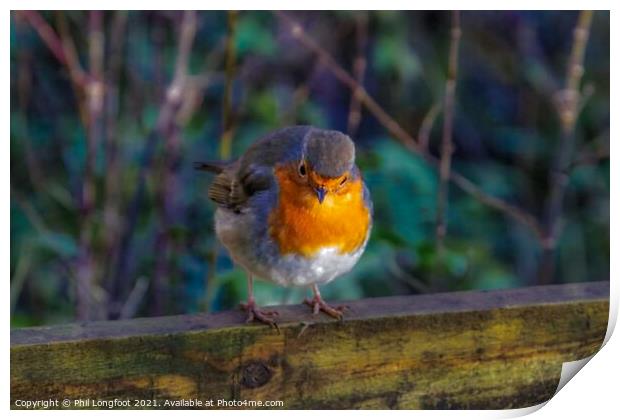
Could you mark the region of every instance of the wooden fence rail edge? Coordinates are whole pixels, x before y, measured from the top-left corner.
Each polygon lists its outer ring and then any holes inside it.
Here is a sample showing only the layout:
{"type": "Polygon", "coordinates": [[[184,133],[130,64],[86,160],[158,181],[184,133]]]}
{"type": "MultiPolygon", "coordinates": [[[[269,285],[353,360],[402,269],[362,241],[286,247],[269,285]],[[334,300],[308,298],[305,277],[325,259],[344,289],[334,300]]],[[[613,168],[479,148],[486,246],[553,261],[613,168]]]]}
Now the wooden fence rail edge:
{"type": "Polygon", "coordinates": [[[351,307],[343,322],[309,314],[309,308],[299,305],[276,307],[280,314],[279,332],[266,326],[245,324],[242,312],[232,311],[206,315],[187,315],[18,329],[11,330],[11,405],[22,409],[28,401],[48,401],[63,406],[91,408],[99,406],[162,408],[184,407],[250,408],[268,405],[283,408],[516,408],[534,405],[552,398],[558,384],[562,363],[590,356],[601,347],[607,328],[609,301],[609,282],[592,282],[491,291],[464,292],[365,299],[346,303],[351,307]]]}

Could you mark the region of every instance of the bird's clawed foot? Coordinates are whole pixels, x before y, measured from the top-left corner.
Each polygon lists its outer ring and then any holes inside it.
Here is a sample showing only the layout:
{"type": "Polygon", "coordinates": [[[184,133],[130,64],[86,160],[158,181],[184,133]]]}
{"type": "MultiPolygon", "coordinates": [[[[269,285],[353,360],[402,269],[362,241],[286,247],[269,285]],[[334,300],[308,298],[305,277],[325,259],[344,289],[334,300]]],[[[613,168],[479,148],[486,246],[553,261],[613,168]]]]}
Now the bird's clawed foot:
{"type": "Polygon", "coordinates": [[[345,305],[334,307],[331,306],[320,297],[315,295],[312,299],[305,298],[304,303],[311,307],[313,310],[313,314],[316,315],[321,311],[334,318],[341,320],[343,319],[344,311],[349,307],[345,305]]]}
{"type": "Polygon", "coordinates": [[[278,329],[275,317],[279,315],[277,311],[273,311],[263,310],[258,307],[253,299],[249,299],[248,303],[241,303],[240,306],[247,314],[246,322],[249,323],[255,320],[269,325],[274,328],[278,329]]]}

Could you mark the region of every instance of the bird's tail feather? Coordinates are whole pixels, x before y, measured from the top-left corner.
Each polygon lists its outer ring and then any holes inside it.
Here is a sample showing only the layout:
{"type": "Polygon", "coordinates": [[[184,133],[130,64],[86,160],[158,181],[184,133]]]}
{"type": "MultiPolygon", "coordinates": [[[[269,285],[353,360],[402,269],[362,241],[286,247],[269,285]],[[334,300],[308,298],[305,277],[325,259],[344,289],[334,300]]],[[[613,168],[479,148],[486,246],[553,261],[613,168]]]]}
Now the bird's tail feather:
{"type": "Polygon", "coordinates": [[[229,162],[221,161],[203,161],[201,162],[194,162],[194,169],[198,170],[211,172],[216,174],[220,174],[225,169],[229,162]]]}

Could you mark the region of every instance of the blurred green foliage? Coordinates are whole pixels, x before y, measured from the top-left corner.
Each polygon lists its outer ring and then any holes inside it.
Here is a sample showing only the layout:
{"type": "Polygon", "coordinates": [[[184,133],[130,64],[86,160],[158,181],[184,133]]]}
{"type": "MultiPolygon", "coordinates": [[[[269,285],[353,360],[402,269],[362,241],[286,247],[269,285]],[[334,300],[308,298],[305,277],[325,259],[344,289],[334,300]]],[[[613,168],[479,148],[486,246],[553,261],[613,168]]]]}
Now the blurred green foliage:
{"type": "MultiPolygon", "coordinates": [[[[176,116],[177,137],[157,136],[152,161],[146,172],[145,193],[135,225],[130,224],[126,271],[118,278],[119,250],[139,183],[147,141],[152,134],[174,72],[182,12],[128,12],[124,26],[114,26],[123,12],[105,12],[103,21],[105,88],[104,121],[100,143],[96,144],[93,165],[95,196],[88,236],[96,278],[91,291],[94,319],[229,309],[245,298],[245,277],[214,239],[212,218],[215,206],[205,198],[210,176],[192,170],[192,161],[218,158],[222,124],[224,85],[232,76],[233,156],[238,156],[259,136],[285,125],[308,124],[346,131],[352,94],[311,53],[298,44],[275,15],[267,12],[240,12],[233,30],[236,68],[233,75],[225,73],[226,37],[230,35],[226,12],[199,12],[188,72],[205,82],[184,93],[183,105],[176,116]],[[113,185],[105,186],[111,175],[110,138],[118,141],[113,185]],[[120,69],[115,80],[111,65],[120,58],[120,69]],[[114,108],[111,87],[118,89],[118,105],[114,108]],[[111,201],[117,203],[116,211],[105,210],[111,201]]],[[[88,136],[67,68],[60,64],[19,12],[11,16],[11,317],[13,327],[71,321],[76,315],[77,290],[76,275],[83,249],[80,194],[85,174],[88,136]]],[[[364,111],[355,135],[359,164],[371,191],[375,208],[374,230],[366,252],[353,271],[323,288],[327,300],[437,291],[518,287],[535,283],[541,248],[529,230],[450,185],[445,252],[439,254],[434,246],[438,178],[435,170],[397,144],[371,115],[364,111]]],[[[551,93],[563,86],[576,12],[465,12],[462,16],[462,37],[456,96],[453,166],[485,190],[541,218],[549,189],[548,176],[561,133],[551,93]]],[[[442,98],[446,76],[450,23],[449,12],[370,12],[364,22],[367,36],[360,54],[368,61],[363,85],[384,109],[415,136],[428,110],[442,98]]],[[[609,279],[609,160],[593,159],[571,170],[557,258],[556,283],[609,279]]],[[[590,92],[577,124],[575,157],[597,155],[609,148],[609,13],[596,11],[586,54],[584,84],[590,92]]],[[[294,13],[307,32],[350,72],[358,51],[359,12],[294,13]]],[[[64,21],[83,68],[89,70],[88,12],[43,12],[42,15],[57,33],[64,21]]],[[[306,290],[286,290],[260,281],[255,286],[260,305],[301,301],[306,290]]],[[[442,123],[440,114],[430,135],[430,151],[438,154],[442,123]]]]}

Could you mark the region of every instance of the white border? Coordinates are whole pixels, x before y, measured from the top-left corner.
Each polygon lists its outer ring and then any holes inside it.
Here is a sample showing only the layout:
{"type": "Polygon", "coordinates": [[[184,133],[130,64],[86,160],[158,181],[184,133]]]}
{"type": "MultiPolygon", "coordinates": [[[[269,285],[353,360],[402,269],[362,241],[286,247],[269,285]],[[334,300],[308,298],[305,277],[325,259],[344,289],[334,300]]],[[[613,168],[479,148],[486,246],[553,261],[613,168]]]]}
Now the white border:
{"type": "MultiPolygon", "coordinates": [[[[413,8],[422,10],[427,9],[532,9],[570,10],[587,8],[598,9],[611,9],[613,2],[593,0],[586,2],[564,1],[552,1],[544,2],[527,0],[495,2],[485,1],[450,1],[414,2],[384,0],[376,3],[353,1],[313,1],[306,4],[280,1],[261,2],[230,0],[224,3],[197,1],[169,2],[157,1],[148,3],[126,0],[122,1],[112,0],[102,1],[92,0],[86,4],[82,1],[10,1],[6,3],[9,7],[3,15],[4,29],[2,33],[5,48],[2,56],[5,88],[10,85],[9,59],[9,9],[81,9],[85,7],[108,9],[141,9],[145,6],[156,9],[201,9],[209,6],[225,4],[225,9],[253,10],[288,9],[384,9],[403,10],[413,8]]],[[[575,418],[610,418],[617,412],[619,362],[616,355],[620,354],[620,345],[617,337],[611,337],[602,350],[548,403],[531,416],[536,419],[575,418]]],[[[442,418],[449,417],[462,419],[501,418],[520,416],[533,411],[532,409],[501,411],[457,411],[449,412],[427,411],[394,411],[389,414],[399,418],[442,418]]],[[[10,415],[22,417],[44,416],[54,418],[82,418],[87,415],[100,418],[121,415],[139,416],[143,414],[152,419],[168,417],[168,412],[152,410],[143,413],[138,411],[110,413],[104,410],[86,412],[12,411],[10,415]]],[[[6,318],[2,326],[6,342],[2,349],[5,362],[2,366],[2,395],[8,410],[10,385],[9,372],[9,311],[5,308],[6,318]]],[[[618,20],[617,11],[611,11],[611,74],[618,74],[616,40],[618,20]]],[[[4,197],[9,197],[10,183],[10,154],[8,150],[0,155],[0,168],[6,174],[0,188],[4,197]]],[[[289,418],[291,413],[287,411],[253,411],[242,414],[259,419],[289,418]]],[[[226,411],[185,411],[184,416],[218,418],[230,417],[237,414],[226,411]]],[[[2,117],[5,133],[9,134],[10,96],[7,91],[2,102],[2,117]]],[[[617,282],[612,280],[612,298],[611,325],[616,322],[618,310],[618,291],[617,282]]],[[[8,237],[10,230],[10,206],[8,200],[2,207],[2,229],[8,237]]],[[[611,247],[611,276],[614,280],[618,271],[619,247],[611,247]]],[[[618,214],[617,183],[611,182],[611,214],[618,214]]],[[[4,274],[9,273],[9,243],[2,247],[4,274]]],[[[374,411],[357,411],[354,415],[358,418],[375,418],[386,414],[374,411]]],[[[293,414],[301,419],[310,418],[314,420],[317,413],[313,411],[304,411],[293,414]]],[[[615,148],[618,131],[613,123],[611,129],[611,153],[615,148]]],[[[611,121],[618,121],[618,111],[611,102],[611,121]]],[[[612,219],[610,236],[617,238],[618,228],[612,219]]],[[[611,98],[618,98],[617,84],[611,83],[611,98]]],[[[611,179],[619,179],[617,166],[611,166],[611,179]]],[[[9,299],[9,280],[5,279],[5,300],[9,299]]],[[[336,411],[332,414],[339,417],[351,414],[351,412],[336,411]]],[[[8,135],[4,143],[9,148],[8,135]]]]}

